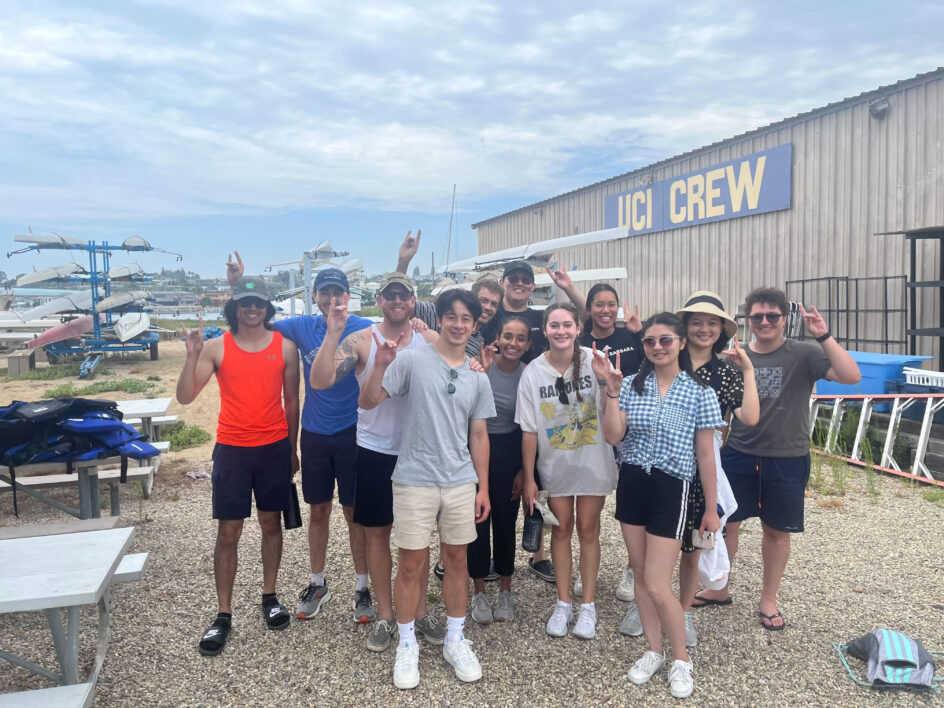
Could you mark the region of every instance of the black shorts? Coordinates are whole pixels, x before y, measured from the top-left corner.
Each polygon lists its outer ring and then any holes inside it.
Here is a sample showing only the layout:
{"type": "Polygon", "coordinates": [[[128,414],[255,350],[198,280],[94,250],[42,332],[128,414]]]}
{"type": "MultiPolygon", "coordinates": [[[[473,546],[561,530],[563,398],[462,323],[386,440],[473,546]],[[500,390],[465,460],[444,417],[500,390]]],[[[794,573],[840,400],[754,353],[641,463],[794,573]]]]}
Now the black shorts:
{"type": "Polygon", "coordinates": [[[333,499],[336,479],[339,499],[342,506],[353,506],[354,501],[356,444],[356,424],[340,432],[329,435],[323,435],[302,429],[300,439],[302,483],[304,501],[311,505],[329,502],[333,499]]]}
{"type": "Polygon", "coordinates": [[[804,532],[804,509],[805,491],[810,475],[811,459],[809,454],[796,457],[759,457],[742,453],[728,445],[721,449],[722,465],[739,507],[729,518],[728,522],[739,522],[752,517],[759,517],[763,523],[776,530],[793,533],[804,532]]]}
{"type": "Polygon", "coordinates": [[[686,528],[689,482],[669,475],[657,468],[652,468],[648,474],[641,466],[623,463],[620,468],[616,497],[616,518],[622,523],[644,527],[650,535],[681,540],[686,528]]]}
{"type": "Polygon", "coordinates": [[[383,527],[393,524],[393,505],[392,476],[398,457],[357,446],[355,469],[355,487],[353,509],[353,521],[365,527],[383,527]]]}
{"type": "Polygon", "coordinates": [[[291,459],[291,448],[287,437],[263,446],[245,447],[217,443],[213,450],[212,493],[213,518],[221,520],[235,520],[248,518],[251,514],[252,499],[254,495],[257,511],[285,511],[289,506],[292,480],[291,459]]]}

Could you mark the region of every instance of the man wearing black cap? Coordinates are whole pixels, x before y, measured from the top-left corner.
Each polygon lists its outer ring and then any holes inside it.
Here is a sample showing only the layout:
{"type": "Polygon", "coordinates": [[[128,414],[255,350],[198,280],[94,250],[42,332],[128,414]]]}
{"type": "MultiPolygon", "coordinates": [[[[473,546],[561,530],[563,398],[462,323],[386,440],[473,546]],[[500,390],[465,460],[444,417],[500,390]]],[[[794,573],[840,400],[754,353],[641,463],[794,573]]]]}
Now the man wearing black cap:
{"type": "MultiPolygon", "coordinates": [[[[311,366],[325,338],[327,330],[325,316],[330,310],[332,301],[346,304],[350,297],[348,280],[344,272],[336,268],[328,268],[317,272],[312,299],[321,311],[321,316],[299,316],[274,322],[275,329],[297,344],[303,361],[306,390],[302,416],[300,443],[303,495],[311,510],[308,536],[311,579],[301,593],[296,615],[300,619],[314,618],[331,595],[325,576],[325,567],[329,530],[329,520],[336,482],[340,502],[348,525],[350,545],[355,567],[354,619],[358,622],[371,622],[376,615],[369,588],[364,529],[353,521],[358,383],[352,370],[348,372],[327,390],[314,390],[309,383],[311,366]]],[[[349,314],[341,339],[371,326],[370,320],[349,314]]],[[[227,262],[227,277],[231,284],[242,275],[243,266],[237,252],[235,262],[227,262]]]]}
{"type": "Polygon", "coordinates": [[[290,613],[277,599],[275,588],[282,552],[281,513],[289,507],[292,476],[299,466],[296,451],[298,427],[298,352],[295,344],[273,330],[270,321],[275,311],[265,282],[258,277],[239,278],[223,311],[231,329],[221,337],[204,342],[202,326],[189,332],[184,329],[187,357],[177,383],[176,398],[185,406],[193,401],[215,372],[219,384],[221,405],[213,459],[213,517],[219,521],[214,557],[214,570],[218,601],[218,616],[199,641],[199,651],[207,657],[222,653],[232,626],[232,594],[237,564],[237,549],[245,519],[250,516],[253,496],[262,533],[263,588],[262,611],[269,629],[285,629],[290,623],[290,613]]]}

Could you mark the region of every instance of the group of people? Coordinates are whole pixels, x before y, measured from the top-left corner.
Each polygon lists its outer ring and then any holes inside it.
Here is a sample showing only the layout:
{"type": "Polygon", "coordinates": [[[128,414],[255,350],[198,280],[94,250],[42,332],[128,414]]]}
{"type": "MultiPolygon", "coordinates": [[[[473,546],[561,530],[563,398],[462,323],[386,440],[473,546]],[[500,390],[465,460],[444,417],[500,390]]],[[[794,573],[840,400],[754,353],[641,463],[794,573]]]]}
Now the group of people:
{"type": "Polygon", "coordinates": [[[763,529],[763,587],[758,607],[761,626],[774,632],[787,626],[776,597],[789,555],[790,534],[803,531],[803,499],[810,470],[808,400],[817,378],[853,384],[860,378],[856,363],[832,337],[816,308],[800,309],[810,343],[783,337],[789,306],[782,291],[765,287],[749,293],[744,305],[753,341],[741,347],[735,324],[714,292],[694,292],[680,309],[640,319],[637,309],[618,326],[619,296],[610,285],[596,284],[585,299],[564,270],[549,273],[568,298],[541,311],[529,307],[535,272],[523,260],[506,264],[501,279],[481,278],[470,290],[446,289],[433,304],[418,300],[407,269],[419,246],[420,232],[400,246],[397,269],[381,281],[376,300],[383,317],[378,324],[348,313],[349,285],[342,270],[320,270],[312,296],[321,314],[273,321],[274,311],[264,280],[245,276],[238,254],[226,264],[233,295],[223,310],[231,331],[205,343],[198,329],[186,334],[187,358],[176,389],[179,402],[190,403],[215,372],[220,388],[221,408],[213,461],[213,515],[219,522],[214,565],[219,613],[198,644],[202,655],[221,653],[233,624],[231,601],[239,538],[254,495],[262,536],[263,616],[270,630],[288,627],[292,613],[274,592],[283,543],[279,515],[290,503],[293,474],[299,469],[310,516],[308,535],[311,573],[293,613],[300,619],[314,618],[331,596],[325,566],[329,521],[335,488],[346,520],[356,577],[352,601],[355,622],[371,623],[366,648],[379,653],[397,641],[392,683],[405,690],[419,685],[419,637],[438,646],[463,682],[481,679],[482,667],[463,631],[472,579],[471,618],[481,625],[516,617],[512,590],[518,510],[541,513],[551,525],[549,561],[541,547],[528,562],[529,569],[557,586],[558,600],[545,626],[548,636],[596,637],[601,515],[606,497],[613,492],[628,559],[616,596],[631,602],[619,630],[645,638],[649,648],[629,670],[629,680],[642,685],[666,665],[665,636],[671,648],[668,682],[671,694],[682,699],[694,691],[694,670],[688,650],[697,643],[691,609],[733,602],[726,589],[699,592],[698,553],[721,528],[716,482],[723,469],[738,504],[726,525],[724,542],[733,563],[741,521],[758,515],[763,529]],[[438,531],[446,626],[426,610],[432,532],[438,531]],[[299,354],[304,366],[305,395],[299,436],[299,354]],[[572,588],[574,528],[580,543],[579,571],[572,588]],[[484,582],[499,579],[498,598],[490,602],[484,582]],[[397,576],[392,578],[391,536],[397,551],[397,576]],[[671,580],[678,564],[681,590],[675,595],[671,580]]]}

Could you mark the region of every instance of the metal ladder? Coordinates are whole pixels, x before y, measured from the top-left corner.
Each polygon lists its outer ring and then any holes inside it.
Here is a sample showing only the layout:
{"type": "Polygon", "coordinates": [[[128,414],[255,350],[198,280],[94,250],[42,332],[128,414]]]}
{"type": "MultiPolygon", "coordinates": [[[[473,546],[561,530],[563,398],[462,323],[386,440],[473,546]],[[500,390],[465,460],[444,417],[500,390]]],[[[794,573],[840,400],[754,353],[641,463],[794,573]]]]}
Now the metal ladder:
{"type": "Polygon", "coordinates": [[[935,480],[924,463],[935,413],[944,408],[944,393],[927,394],[897,394],[811,395],[809,410],[810,431],[812,435],[821,404],[832,400],[832,409],[825,447],[821,452],[860,466],[871,466],[889,473],[944,487],[944,482],[935,480]],[[903,413],[912,406],[922,402],[926,404],[911,472],[904,471],[894,457],[894,446],[903,413]],[[878,465],[861,460],[862,447],[875,404],[882,402],[892,402],[892,410],[889,417],[882,454],[878,465]],[[837,442],[842,419],[848,404],[861,404],[861,412],[851,454],[847,457],[837,453],[837,442]]]}

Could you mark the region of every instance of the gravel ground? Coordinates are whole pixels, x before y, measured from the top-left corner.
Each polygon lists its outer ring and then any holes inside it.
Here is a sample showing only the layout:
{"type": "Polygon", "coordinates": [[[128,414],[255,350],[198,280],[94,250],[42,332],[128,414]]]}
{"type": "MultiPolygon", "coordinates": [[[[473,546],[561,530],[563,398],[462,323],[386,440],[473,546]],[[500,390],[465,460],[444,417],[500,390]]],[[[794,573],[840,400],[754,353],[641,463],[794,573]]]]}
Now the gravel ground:
{"type": "MultiPolygon", "coordinates": [[[[275,633],[266,629],[258,606],[261,580],[258,526],[247,521],[235,591],[234,631],[222,656],[210,660],[199,656],[195,644],[215,613],[211,562],[215,528],[210,516],[210,483],[183,477],[192,464],[171,460],[161,469],[152,498],[140,502],[132,485],[123,490],[123,523],[136,525],[134,550],[150,552],[143,580],[114,587],[112,595],[113,637],[96,692],[96,706],[244,706],[421,704],[510,706],[526,703],[553,705],[662,705],[671,701],[663,672],[642,688],[629,683],[625,672],[644,650],[644,640],[625,638],[616,632],[626,606],[613,596],[626,557],[610,498],[604,516],[598,639],[588,642],[547,637],[543,628],[556,598],[554,588],[524,571],[526,556],[520,551],[513,588],[518,602],[515,622],[481,628],[469,620],[466,628],[483,666],[484,678],[474,685],[460,684],[436,647],[422,646],[420,687],[403,693],[392,686],[393,647],[378,655],[365,649],[367,627],[353,624],[350,600],[354,574],[339,507],[335,507],[327,569],[334,595],[317,618],[275,633]]],[[[696,691],[689,705],[942,705],[941,697],[904,693],[885,694],[853,684],[831,646],[881,626],[898,629],[921,639],[929,648],[944,649],[944,504],[923,500],[920,489],[897,479],[884,479],[877,503],[869,502],[861,472],[853,470],[845,497],[809,496],[805,534],[794,536],[793,552],[781,592],[781,608],[789,624],[785,632],[765,632],[755,616],[760,583],[760,527],[755,520],[743,526],[730,607],[697,609],[696,691]]],[[[0,645],[51,667],[55,662],[50,635],[40,612],[0,616],[0,645]]],[[[287,533],[279,586],[281,599],[292,608],[308,577],[306,534],[300,529],[287,533]]],[[[45,681],[0,661],[0,692],[44,687],[45,681]]],[[[20,524],[62,518],[22,495],[20,524]]],[[[83,614],[82,659],[87,669],[94,657],[93,611],[83,614]]],[[[13,523],[11,497],[0,497],[0,523],[13,523]]],[[[436,578],[429,585],[437,599],[431,610],[445,620],[436,578]]],[[[493,601],[498,584],[488,585],[493,601]]]]}

